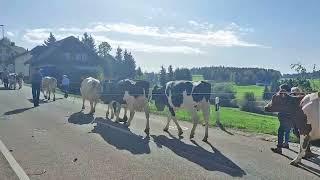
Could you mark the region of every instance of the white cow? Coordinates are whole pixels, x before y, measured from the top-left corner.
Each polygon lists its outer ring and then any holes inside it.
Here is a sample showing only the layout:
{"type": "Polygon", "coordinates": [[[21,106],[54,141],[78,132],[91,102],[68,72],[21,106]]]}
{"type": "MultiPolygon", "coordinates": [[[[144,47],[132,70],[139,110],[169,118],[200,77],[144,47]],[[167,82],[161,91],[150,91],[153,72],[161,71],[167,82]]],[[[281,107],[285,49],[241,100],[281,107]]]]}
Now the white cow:
{"type": "Polygon", "coordinates": [[[101,86],[100,81],[94,78],[90,77],[89,77],[85,79],[84,79],[81,84],[80,91],[82,96],[83,102],[82,109],[85,109],[85,100],[88,100],[90,103],[91,111],[90,109],[90,114],[92,114],[95,112],[96,104],[98,103],[101,93],[101,86]]]}
{"type": "Polygon", "coordinates": [[[292,119],[294,124],[299,131],[300,137],[300,151],[297,157],[289,164],[296,165],[301,162],[302,157],[304,157],[310,141],[320,139],[320,93],[315,93],[309,94],[305,96],[292,96],[282,93],[278,93],[272,97],[272,99],[265,108],[266,111],[271,112],[287,112],[292,114],[292,119]]]}
{"type": "Polygon", "coordinates": [[[51,93],[53,93],[53,101],[55,101],[55,92],[57,85],[57,80],[53,77],[45,76],[47,77],[42,78],[42,85],[41,90],[44,95],[44,98],[48,100],[50,100],[51,93]]]}
{"type": "Polygon", "coordinates": [[[16,89],[17,79],[17,74],[15,73],[10,73],[8,77],[9,85],[9,89],[14,89],[15,90],[16,89]]]}

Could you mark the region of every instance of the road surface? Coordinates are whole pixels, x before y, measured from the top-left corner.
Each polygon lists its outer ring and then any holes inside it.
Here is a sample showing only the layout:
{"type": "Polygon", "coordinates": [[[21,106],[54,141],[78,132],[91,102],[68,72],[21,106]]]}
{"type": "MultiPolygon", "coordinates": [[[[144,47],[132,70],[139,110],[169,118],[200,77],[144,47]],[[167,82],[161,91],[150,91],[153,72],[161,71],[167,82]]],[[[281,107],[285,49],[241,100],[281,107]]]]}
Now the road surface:
{"type": "MultiPolygon", "coordinates": [[[[88,108],[83,112],[78,112],[81,108],[81,100],[72,98],[64,99],[58,94],[56,102],[41,102],[40,107],[34,108],[31,102],[31,89],[25,86],[22,90],[9,91],[0,89],[0,139],[11,152],[16,161],[31,179],[116,179],[235,179],[319,179],[320,159],[313,159],[312,162],[303,160],[300,168],[289,165],[289,161],[296,156],[297,147],[293,150],[284,150],[284,156],[272,153],[269,148],[275,144],[254,138],[229,134],[219,129],[210,128],[208,144],[201,141],[204,134],[203,126],[198,126],[194,142],[190,141],[189,138],[191,123],[179,121],[184,128],[184,138],[178,139],[176,128],[172,124],[169,134],[162,131],[167,119],[151,114],[150,123],[151,130],[150,138],[146,138],[143,132],[146,120],[143,113],[137,113],[129,129],[121,124],[117,124],[105,118],[105,105],[98,104],[95,116],[87,115],[88,108]]],[[[17,179],[12,170],[4,158],[0,154],[0,178],[5,177],[17,179]]]]}

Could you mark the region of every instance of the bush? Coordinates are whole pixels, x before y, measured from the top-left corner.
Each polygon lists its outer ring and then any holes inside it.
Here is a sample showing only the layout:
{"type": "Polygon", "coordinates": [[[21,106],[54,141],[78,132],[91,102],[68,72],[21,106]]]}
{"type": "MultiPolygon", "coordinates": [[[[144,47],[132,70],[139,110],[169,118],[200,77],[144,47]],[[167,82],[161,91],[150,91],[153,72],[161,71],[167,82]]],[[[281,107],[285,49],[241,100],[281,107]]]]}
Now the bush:
{"type": "Polygon", "coordinates": [[[240,103],[240,110],[248,112],[258,113],[260,114],[264,114],[264,111],[260,108],[258,107],[256,103],[256,99],[253,92],[246,92],[244,95],[244,96],[240,103]]]}
{"type": "Polygon", "coordinates": [[[231,83],[215,83],[213,87],[212,101],[211,101],[214,105],[214,99],[215,97],[219,97],[220,101],[220,105],[224,107],[233,107],[237,108],[238,107],[237,102],[235,98],[235,91],[231,83]]]}

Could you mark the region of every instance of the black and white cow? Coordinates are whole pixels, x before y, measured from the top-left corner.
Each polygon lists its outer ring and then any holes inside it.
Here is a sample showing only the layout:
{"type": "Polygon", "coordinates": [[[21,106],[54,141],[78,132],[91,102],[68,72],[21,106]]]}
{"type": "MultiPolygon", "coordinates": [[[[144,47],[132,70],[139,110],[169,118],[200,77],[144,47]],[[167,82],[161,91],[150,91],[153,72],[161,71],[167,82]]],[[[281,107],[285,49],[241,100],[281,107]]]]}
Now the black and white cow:
{"type": "Polygon", "coordinates": [[[123,120],[126,121],[127,119],[127,109],[129,109],[130,113],[129,119],[127,123],[129,127],[136,111],[144,111],[147,120],[146,124],[145,133],[149,135],[149,118],[150,114],[149,103],[149,90],[150,86],[149,82],[141,80],[137,81],[126,79],[118,82],[103,82],[103,91],[101,99],[105,104],[108,104],[108,109],[106,113],[106,117],[108,118],[110,108],[111,110],[111,119],[114,117],[113,112],[116,116],[116,122],[119,122],[120,120],[119,116],[121,107],[124,107],[125,113],[124,111],[124,116],[123,120]]]}
{"type": "Polygon", "coordinates": [[[164,110],[165,106],[167,106],[170,112],[168,116],[167,123],[163,131],[168,131],[170,121],[173,120],[177,127],[180,135],[183,133],[181,128],[177,121],[175,111],[176,109],[183,108],[190,112],[192,115],[193,123],[193,127],[190,135],[190,139],[194,137],[195,130],[199,120],[199,117],[197,113],[200,109],[203,113],[206,127],[205,132],[205,136],[202,141],[207,141],[208,135],[208,125],[210,113],[210,102],[209,102],[211,90],[211,86],[209,83],[202,81],[198,82],[186,81],[171,81],[166,84],[166,87],[161,87],[155,86],[152,91],[152,98],[155,102],[157,110],[162,111],[164,110]]]}

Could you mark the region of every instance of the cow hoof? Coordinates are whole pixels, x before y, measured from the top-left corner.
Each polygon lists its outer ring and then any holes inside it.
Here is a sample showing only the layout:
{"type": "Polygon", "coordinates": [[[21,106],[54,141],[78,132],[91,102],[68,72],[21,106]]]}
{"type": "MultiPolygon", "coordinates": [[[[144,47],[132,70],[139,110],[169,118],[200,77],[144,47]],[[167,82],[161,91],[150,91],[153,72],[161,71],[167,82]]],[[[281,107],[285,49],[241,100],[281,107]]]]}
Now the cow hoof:
{"type": "Polygon", "coordinates": [[[145,129],[144,131],[148,136],[149,134],[150,129],[145,129]]]}
{"type": "Polygon", "coordinates": [[[55,101],[55,98],[52,100],[55,101]]]}
{"type": "Polygon", "coordinates": [[[194,135],[190,135],[190,137],[188,138],[193,139],[194,137],[194,135]]]}
{"type": "Polygon", "coordinates": [[[111,119],[115,118],[114,117],[114,115],[111,115],[111,119]]]}
{"type": "Polygon", "coordinates": [[[291,161],[290,164],[290,165],[297,166],[298,166],[299,163],[295,161],[291,161]]]}
{"type": "Polygon", "coordinates": [[[123,118],[123,122],[126,122],[128,120],[127,116],[124,116],[123,118]]]}
{"type": "Polygon", "coordinates": [[[183,133],[182,129],[181,132],[180,130],[178,134],[180,137],[183,133]]]}
{"type": "Polygon", "coordinates": [[[168,132],[168,128],[164,128],[163,130],[164,132],[168,132]]]}
{"type": "Polygon", "coordinates": [[[207,142],[207,137],[204,137],[202,141],[205,142],[207,142]]]}
{"type": "Polygon", "coordinates": [[[82,109],[83,110],[86,108],[83,106],[82,109]]]}

